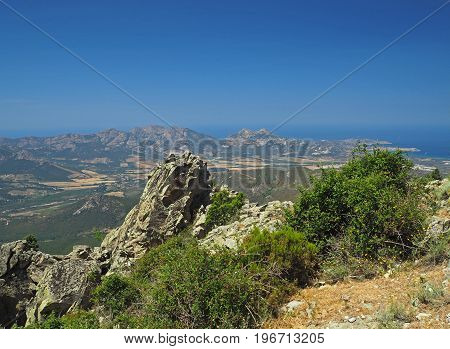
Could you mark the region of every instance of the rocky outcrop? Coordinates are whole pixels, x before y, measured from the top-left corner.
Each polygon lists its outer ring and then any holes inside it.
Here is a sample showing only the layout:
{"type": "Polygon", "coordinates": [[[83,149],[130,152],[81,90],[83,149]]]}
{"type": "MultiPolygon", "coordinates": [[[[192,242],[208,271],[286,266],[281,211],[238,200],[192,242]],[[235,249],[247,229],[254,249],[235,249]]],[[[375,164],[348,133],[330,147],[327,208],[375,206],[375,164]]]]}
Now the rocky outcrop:
{"type": "Polygon", "coordinates": [[[150,247],[160,244],[169,237],[177,234],[190,224],[192,224],[199,209],[208,204],[211,191],[211,185],[209,181],[209,173],[207,169],[207,164],[198,157],[186,152],[181,156],[170,155],[162,164],[153,169],[148,177],[148,181],[139,203],[130,211],[121,227],[112,231],[107,235],[102,244],[102,249],[111,254],[111,271],[126,271],[136,259],[142,256],[150,247]]]}
{"type": "Polygon", "coordinates": [[[73,251],[66,256],[52,256],[35,250],[25,241],[18,241],[0,245],[0,326],[8,327],[15,323],[19,325],[29,324],[41,320],[52,312],[61,315],[76,308],[84,308],[90,306],[90,293],[102,276],[109,271],[126,271],[135,259],[139,258],[152,246],[159,244],[171,236],[180,233],[183,229],[192,224],[200,208],[208,205],[210,199],[211,187],[206,163],[189,153],[185,153],[181,156],[172,155],[150,173],[147,185],[138,204],[130,212],[121,226],[108,234],[100,248],[92,248],[84,245],[74,246],[73,251]]]}
{"type": "Polygon", "coordinates": [[[57,262],[57,258],[33,249],[24,241],[20,240],[0,245],[0,327],[8,327],[15,323],[23,325],[26,319],[25,314],[25,309],[27,305],[37,292],[37,285],[42,279],[46,269],[57,262]]]}
{"type": "Polygon", "coordinates": [[[57,315],[62,315],[71,310],[78,308],[87,308],[90,304],[91,291],[96,286],[99,281],[101,272],[96,262],[92,260],[69,258],[55,263],[46,269],[43,276],[37,287],[37,292],[33,300],[26,309],[27,325],[41,320],[53,312],[57,315]]]}
{"type": "MultiPolygon", "coordinates": [[[[242,208],[238,219],[233,223],[223,226],[217,227],[208,232],[204,238],[200,240],[200,244],[208,249],[212,249],[224,246],[234,250],[239,244],[251,231],[255,226],[272,232],[285,223],[285,210],[292,208],[292,202],[286,202],[274,201],[261,206],[251,203],[246,204],[242,208]]],[[[197,231],[195,226],[193,232],[197,231]]],[[[199,219],[200,223],[203,220],[199,219]]]]}

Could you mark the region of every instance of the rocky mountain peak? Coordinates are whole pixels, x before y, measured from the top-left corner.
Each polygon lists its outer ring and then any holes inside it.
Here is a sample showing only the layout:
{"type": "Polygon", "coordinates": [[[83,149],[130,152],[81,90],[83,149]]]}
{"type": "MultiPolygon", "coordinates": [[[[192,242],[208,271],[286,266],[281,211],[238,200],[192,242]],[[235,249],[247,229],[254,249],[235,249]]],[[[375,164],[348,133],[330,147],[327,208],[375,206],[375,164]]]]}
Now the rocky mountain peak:
{"type": "Polygon", "coordinates": [[[181,155],[170,154],[164,162],[152,170],[148,177],[148,181],[138,204],[130,211],[121,227],[109,233],[102,244],[102,248],[111,252],[111,270],[125,270],[132,265],[133,261],[141,256],[152,246],[159,244],[171,236],[175,235],[194,221],[196,215],[200,207],[208,204],[212,188],[209,179],[210,174],[204,161],[188,152],[181,155]]]}
{"type": "Polygon", "coordinates": [[[235,138],[252,139],[261,137],[265,137],[269,136],[274,137],[278,137],[272,133],[268,130],[264,128],[255,131],[248,129],[245,128],[241,130],[236,134],[229,137],[231,138],[235,138]]]}

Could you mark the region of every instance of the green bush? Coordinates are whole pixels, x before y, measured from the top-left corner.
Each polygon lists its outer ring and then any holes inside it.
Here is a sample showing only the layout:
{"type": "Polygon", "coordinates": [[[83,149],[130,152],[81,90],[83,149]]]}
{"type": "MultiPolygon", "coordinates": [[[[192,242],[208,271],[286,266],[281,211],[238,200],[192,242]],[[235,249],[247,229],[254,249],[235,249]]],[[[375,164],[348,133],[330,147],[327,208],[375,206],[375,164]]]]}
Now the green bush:
{"type": "Polygon", "coordinates": [[[395,302],[389,304],[386,308],[378,313],[377,317],[378,327],[386,329],[391,329],[402,328],[404,323],[410,322],[414,319],[411,313],[406,307],[399,303],[395,302]]]}
{"type": "Polygon", "coordinates": [[[321,278],[328,282],[336,282],[348,278],[367,279],[372,278],[378,275],[391,265],[384,265],[377,260],[377,261],[367,258],[356,257],[353,252],[352,241],[344,237],[332,239],[329,244],[331,249],[321,264],[321,278]]]}
{"type": "Polygon", "coordinates": [[[102,243],[107,234],[106,232],[97,230],[93,232],[93,235],[94,239],[100,243],[102,243]]]}
{"type": "Polygon", "coordinates": [[[416,291],[412,296],[412,301],[413,305],[425,304],[429,304],[434,303],[444,296],[444,289],[440,285],[434,284],[425,280],[426,279],[422,279],[416,291]]]}
{"type": "Polygon", "coordinates": [[[31,249],[33,249],[37,250],[39,247],[37,240],[37,239],[34,235],[30,234],[25,237],[25,242],[27,246],[31,249]]]}
{"type": "Polygon", "coordinates": [[[100,328],[100,324],[98,319],[95,313],[83,310],[76,310],[78,311],[71,312],[64,315],[61,319],[62,324],[64,329],[95,329],[100,328]]]}
{"type": "Polygon", "coordinates": [[[443,178],[438,168],[435,168],[430,174],[430,178],[433,180],[442,180],[443,178]]]}
{"type": "Polygon", "coordinates": [[[56,316],[54,312],[53,312],[48,315],[41,321],[40,322],[36,322],[25,327],[27,329],[60,329],[64,328],[64,325],[60,317],[56,316]]]}
{"type": "Polygon", "coordinates": [[[118,315],[132,304],[138,301],[140,297],[139,291],[128,278],[116,274],[112,274],[103,278],[101,284],[94,289],[92,293],[92,299],[94,303],[101,306],[108,311],[110,315],[114,316],[118,315]]]}
{"type": "Polygon", "coordinates": [[[272,291],[271,287],[263,282],[271,279],[270,272],[263,268],[252,268],[242,263],[238,255],[230,251],[222,250],[212,254],[198,246],[196,241],[184,238],[178,237],[172,239],[150,251],[139,261],[134,276],[137,284],[141,285],[141,290],[146,304],[144,312],[140,314],[142,327],[159,328],[245,328],[258,326],[271,311],[267,298],[272,291]]]}
{"type": "Polygon", "coordinates": [[[97,316],[92,312],[84,310],[76,310],[76,311],[68,313],[61,317],[59,317],[53,312],[46,316],[42,321],[34,323],[25,327],[27,329],[95,329],[100,327],[100,325],[97,316]]]}
{"type": "Polygon", "coordinates": [[[211,199],[211,203],[208,209],[205,222],[206,226],[212,229],[217,226],[224,225],[230,223],[245,203],[245,197],[243,193],[239,193],[235,195],[231,195],[228,190],[224,189],[217,192],[213,194],[211,199]]]}
{"type": "Polygon", "coordinates": [[[382,149],[367,150],[364,146],[355,151],[352,159],[339,170],[333,169],[323,169],[320,177],[313,179],[311,188],[301,188],[298,198],[294,206],[294,212],[288,214],[288,222],[294,229],[304,232],[309,241],[316,243],[322,252],[329,252],[332,247],[331,243],[336,237],[349,239],[353,256],[368,258],[378,258],[381,251],[388,256],[406,256],[411,254],[413,242],[422,231],[425,215],[420,205],[421,191],[410,179],[409,174],[413,164],[398,151],[392,152],[382,149]]]}
{"type": "Polygon", "coordinates": [[[291,228],[286,226],[276,231],[272,232],[255,228],[244,241],[241,246],[242,253],[248,263],[253,262],[265,265],[275,265],[279,270],[281,277],[287,280],[303,286],[307,284],[316,270],[317,258],[317,247],[308,241],[303,233],[298,232],[291,228]]]}
{"type": "Polygon", "coordinates": [[[426,264],[433,265],[437,265],[442,263],[450,259],[450,233],[449,231],[436,237],[433,237],[429,239],[423,244],[423,248],[417,252],[418,256],[422,257],[422,261],[426,264]]]}

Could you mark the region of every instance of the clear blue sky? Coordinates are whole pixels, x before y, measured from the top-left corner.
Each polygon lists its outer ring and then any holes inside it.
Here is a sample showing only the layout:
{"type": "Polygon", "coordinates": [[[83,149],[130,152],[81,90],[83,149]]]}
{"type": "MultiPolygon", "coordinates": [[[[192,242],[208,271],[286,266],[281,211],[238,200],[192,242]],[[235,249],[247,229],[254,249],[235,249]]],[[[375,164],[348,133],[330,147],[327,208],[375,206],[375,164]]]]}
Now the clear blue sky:
{"type": "MultiPolygon", "coordinates": [[[[20,12],[174,124],[192,128],[274,127],[289,115],[443,3],[445,0],[309,1],[134,1],[77,1],[5,0],[20,12]]],[[[0,136],[15,133],[38,133],[60,130],[89,130],[113,127],[122,128],[161,123],[154,117],[14,14],[0,3],[0,136]]],[[[450,3],[444,9],[292,121],[287,127],[301,127],[305,125],[348,125],[365,127],[397,125],[406,123],[418,126],[425,124],[443,128],[450,127],[450,3]]]]}

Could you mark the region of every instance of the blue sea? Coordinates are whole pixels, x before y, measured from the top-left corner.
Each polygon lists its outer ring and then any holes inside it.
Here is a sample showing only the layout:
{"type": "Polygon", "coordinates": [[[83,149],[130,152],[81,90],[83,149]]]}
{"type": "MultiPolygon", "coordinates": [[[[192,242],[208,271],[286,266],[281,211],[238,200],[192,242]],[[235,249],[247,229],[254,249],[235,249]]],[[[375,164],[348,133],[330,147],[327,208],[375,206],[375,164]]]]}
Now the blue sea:
{"type": "MultiPolygon", "coordinates": [[[[322,139],[332,140],[351,139],[368,139],[391,142],[393,146],[404,148],[417,148],[421,152],[410,153],[411,156],[441,158],[450,159],[450,126],[413,126],[367,127],[331,126],[323,125],[325,126],[286,126],[275,131],[274,133],[282,136],[288,137],[319,140],[322,139]]],[[[219,128],[211,127],[196,128],[195,130],[219,137],[224,137],[239,131],[241,127],[223,127],[219,128]]],[[[266,126],[267,130],[271,130],[271,126],[266,126]]]]}

